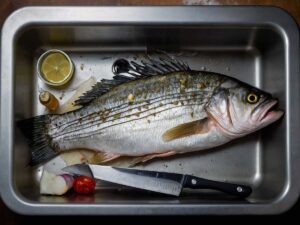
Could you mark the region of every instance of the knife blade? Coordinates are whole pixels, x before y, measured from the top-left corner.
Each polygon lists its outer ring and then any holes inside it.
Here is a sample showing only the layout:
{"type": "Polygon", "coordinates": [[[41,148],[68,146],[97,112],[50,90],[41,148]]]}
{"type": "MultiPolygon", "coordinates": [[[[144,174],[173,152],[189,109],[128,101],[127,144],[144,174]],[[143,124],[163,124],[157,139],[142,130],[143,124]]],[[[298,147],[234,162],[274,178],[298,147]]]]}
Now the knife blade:
{"type": "Polygon", "coordinates": [[[151,191],[175,196],[179,196],[183,188],[202,189],[211,189],[221,191],[225,193],[244,198],[249,196],[252,192],[251,187],[243,185],[222,182],[210,180],[190,175],[156,171],[152,171],[128,168],[124,168],[89,164],[77,164],[63,168],[63,171],[77,175],[84,175],[93,177],[97,179],[110,182],[127,186],[151,191]]]}

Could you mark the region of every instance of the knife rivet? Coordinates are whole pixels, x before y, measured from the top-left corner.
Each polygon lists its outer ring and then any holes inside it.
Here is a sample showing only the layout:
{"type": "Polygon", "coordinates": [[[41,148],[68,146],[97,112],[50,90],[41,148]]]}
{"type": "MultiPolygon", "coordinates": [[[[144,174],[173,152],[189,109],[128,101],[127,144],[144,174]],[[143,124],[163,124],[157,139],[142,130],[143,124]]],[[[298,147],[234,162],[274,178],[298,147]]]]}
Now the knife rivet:
{"type": "Polygon", "coordinates": [[[198,182],[194,179],[192,179],[191,182],[193,185],[196,185],[197,183],[198,182]]]}
{"type": "Polygon", "coordinates": [[[238,186],[237,189],[238,192],[242,192],[243,191],[242,187],[238,186]]]}

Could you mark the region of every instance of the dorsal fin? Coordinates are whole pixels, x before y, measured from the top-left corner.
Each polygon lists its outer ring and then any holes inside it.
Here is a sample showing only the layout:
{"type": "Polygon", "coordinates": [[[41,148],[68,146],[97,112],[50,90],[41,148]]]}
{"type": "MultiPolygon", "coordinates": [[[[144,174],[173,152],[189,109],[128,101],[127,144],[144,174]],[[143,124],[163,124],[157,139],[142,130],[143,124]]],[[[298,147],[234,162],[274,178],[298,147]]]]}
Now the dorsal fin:
{"type": "Polygon", "coordinates": [[[164,52],[163,56],[159,56],[155,58],[149,55],[146,55],[144,60],[136,61],[130,61],[130,62],[125,59],[120,59],[116,60],[112,66],[112,71],[114,74],[113,79],[103,79],[99,82],[94,85],[91,90],[82,95],[79,99],[75,101],[75,105],[85,105],[89,103],[96,98],[106,93],[112,89],[112,88],[124,83],[134,80],[142,79],[147,77],[169,73],[177,71],[186,71],[191,70],[187,64],[180,60],[176,59],[172,56],[164,52]]]}

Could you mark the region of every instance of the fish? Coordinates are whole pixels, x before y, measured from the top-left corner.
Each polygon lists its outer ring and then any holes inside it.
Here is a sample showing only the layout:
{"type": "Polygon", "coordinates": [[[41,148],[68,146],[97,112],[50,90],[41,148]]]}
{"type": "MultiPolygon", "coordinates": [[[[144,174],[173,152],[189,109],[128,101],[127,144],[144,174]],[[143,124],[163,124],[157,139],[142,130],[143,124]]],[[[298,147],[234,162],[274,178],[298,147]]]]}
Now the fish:
{"type": "Polygon", "coordinates": [[[167,157],[172,155],[209,149],[219,146],[257,131],[276,121],[283,116],[284,110],[277,109],[278,101],[271,94],[232,77],[222,74],[213,72],[192,70],[186,63],[168,55],[156,58],[148,56],[145,60],[137,61],[129,61],[125,59],[118,59],[112,67],[114,75],[112,79],[103,79],[74,102],[82,108],[59,115],[55,114],[43,115],[19,121],[17,125],[21,130],[29,144],[31,155],[30,165],[39,165],[62,153],[77,149],[85,149],[94,151],[99,162],[105,163],[123,156],[131,156],[134,164],[145,162],[154,158],[167,157]]]}

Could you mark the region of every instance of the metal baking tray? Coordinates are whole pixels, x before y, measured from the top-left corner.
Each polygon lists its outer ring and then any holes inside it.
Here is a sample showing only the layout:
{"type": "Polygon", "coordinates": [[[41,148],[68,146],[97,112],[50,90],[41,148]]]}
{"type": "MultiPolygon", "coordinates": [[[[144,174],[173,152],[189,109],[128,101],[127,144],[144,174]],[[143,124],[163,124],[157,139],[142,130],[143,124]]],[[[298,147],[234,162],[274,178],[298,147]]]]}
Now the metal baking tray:
{"type": "Polygon", "coordinates": [[[3,201],[13,210],[22,214],[78,214],[93,215],[124,214],[130,215],[154,214],[277,214],[288,210],[297,200],[300,188],[300,180],[298,174],[300,170],[299,113],[299,34],[297,25],[288,13],[278,8],[270,7],[210,7],[28,7],[17,10],[6,20],[2,32],[1,71],[1,113],[0,190],[3,201]],[[217,192],[209,191],[186,191],[178,198],[138,191],[110,185],[103,186],[94,196],[79,196],[71,194],[62,197],[40,196],[37,179],[40,175],[39,170],[27,166],[29,150],[13,122],[44,113],[44,109],[37,103],[38,89],[50,90],[64,102],[70,96],[79,83],[93,76],[97,79],[112,77],[111,64],[119,57],[134,58],[157,49],[162,49],[189,63],[192,69],[208,70],[229,75],[256,86],[273,94],[279,99],[281,108],[285,110],[284,118],[261,131],[212,150],[154,160],[140,167],[151,169],[187,173],[214,180],[243,183],[253,187],[253,194],[244,202],[217,192]],[[65,90],[51,88],[37,79],[36,62],[41,53],[52,48],[61,49],[69,54],[76,67],[74,78],[65,90]]]}

